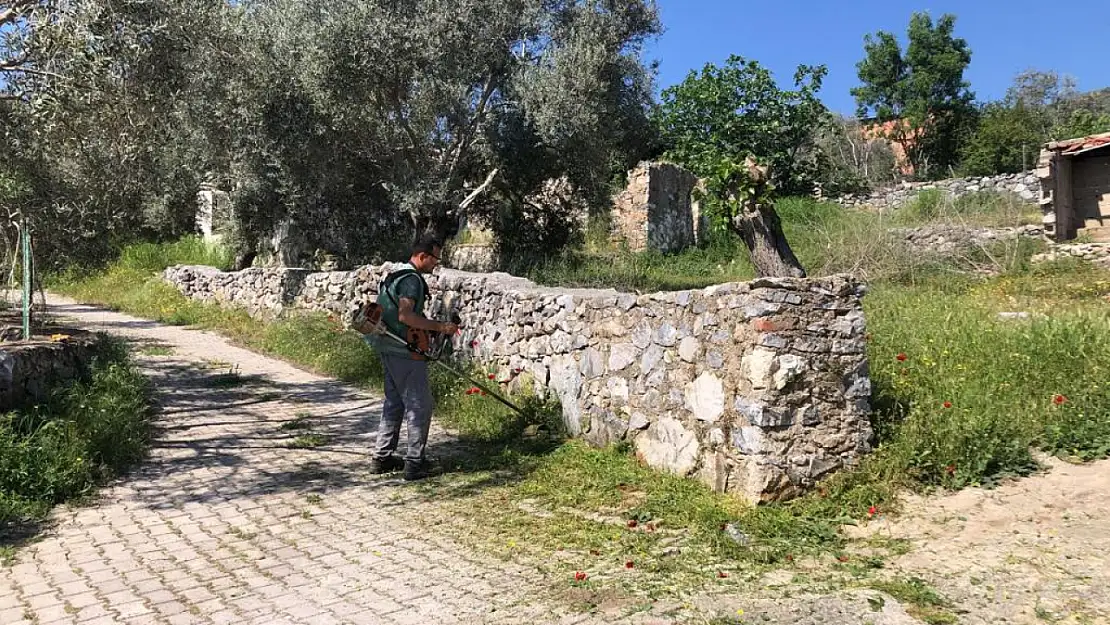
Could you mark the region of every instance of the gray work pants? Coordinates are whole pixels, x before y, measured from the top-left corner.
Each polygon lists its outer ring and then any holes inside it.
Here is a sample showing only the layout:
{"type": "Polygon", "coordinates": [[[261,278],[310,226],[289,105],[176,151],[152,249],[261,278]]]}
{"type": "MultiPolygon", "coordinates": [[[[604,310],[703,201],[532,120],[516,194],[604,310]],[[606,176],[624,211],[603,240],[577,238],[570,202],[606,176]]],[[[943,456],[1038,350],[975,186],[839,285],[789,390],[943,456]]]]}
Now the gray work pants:
{"type": "Polygon", "coordinates": [[[387,458],[397,447],[403,420],[408,424],[408,447],[404,459],[412,461],[423,461],[434,403],[428,380],[428,362],[407,357],[381,354],[385,380],[385,398],[374,453],[377,458],[387,458]]]}

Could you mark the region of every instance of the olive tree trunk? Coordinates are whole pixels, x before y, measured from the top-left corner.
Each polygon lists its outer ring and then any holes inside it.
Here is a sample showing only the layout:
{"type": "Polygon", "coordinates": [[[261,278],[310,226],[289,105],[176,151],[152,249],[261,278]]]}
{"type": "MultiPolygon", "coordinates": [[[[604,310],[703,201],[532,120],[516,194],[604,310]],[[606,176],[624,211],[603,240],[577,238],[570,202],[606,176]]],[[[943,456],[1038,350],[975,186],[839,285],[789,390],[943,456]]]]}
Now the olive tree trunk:
{"type": "Polygon", "coordinates": [[[807,274],[792,250],[783,231],[780,219],[767,193],[767,186],[771,175],[767,166],[759,166],[750,158],[745,160],[746,175],[739,178],[734,177],[729,189],[729,204],[736,208],[729,223],[734,232],[741,236],[749,250],[752,263],[758,277],[789,277],[804,278],[807,274]],[[751,186],[746,193],[741,193],[739,187],[744,176],[751,186]]]}

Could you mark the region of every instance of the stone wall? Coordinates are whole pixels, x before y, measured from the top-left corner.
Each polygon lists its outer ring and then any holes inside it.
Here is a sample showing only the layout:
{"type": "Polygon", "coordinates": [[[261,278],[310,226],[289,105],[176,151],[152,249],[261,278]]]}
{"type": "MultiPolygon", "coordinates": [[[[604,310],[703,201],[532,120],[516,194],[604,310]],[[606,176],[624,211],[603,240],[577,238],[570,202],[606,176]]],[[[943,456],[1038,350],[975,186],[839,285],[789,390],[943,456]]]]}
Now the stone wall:
{"type": "Polygon", "coordinates": [[[894,187],[878,190],[866,195],[846,195],[836,200],[843,206],[864,206],[877,209],[900,208],[909,202],[923,190],[932,189],[940,189],[948,197],[954,199],[985,191],[1012,194],[1024,201],[1032,203],[1040,197],[1040,182],[1033,171],[1021,173],[986,177],[960,178],[931,182],[909,183],[902,183],[894,187]]]}
{"type": "Polygon", "coordinates": [[[632,251],[652,250],[665,253],[679,252],[698,243],[701,225],[692,200],[692,193],[699,180],[694,174],[676,165],[666,163],[644,162],[630,172],[628,186],[615,198],[612,211],[613,229],[613,240],[623,243],[632,251]]]}
{"type": "MultiPolygon", "coordinates": [[[[434,294],[428,314],[439,319],[457,310],[465,325],[456,353],[489,369],[506,387],[529,383],[558,395],[568,431],[599,445],[627,439],[650,466],[703,480],[718,490],[739,493],[756,502],[789,497],[869,451],[869,378],[861,303],[863,288],[849,278],[775,279],[720,285],[701,290],[638,295],[614,291],[545,288],[506,274],[476,274],[444,270],[428,279],[434,294]]],[[[380,279],[395,265],[361,267],[352,272],[309,273],[299,270],[248,270],[230,275],[207,267],[172,267],[163,276],[188,297],[246,307],[261,318],[292,309],[328,311],[348,319],[359,304],[373,297],[380,279]]]]}
{"type": "Polygon", "coordinates": [[[74,333],[61,340],[34,340],[26,342],[3,343],[0,347],[0,410],[10,410],[27,402],[44,400],[50,389],[57,384],[77,377],[90,361],[95,343],[95,337],[87,333],[74,333]]]}
{"type": "Polygon", "coordinates": [[[914,228],[892,228],[891,233],[904,239],[909,246],[918,252],[945,255],[972,248],[989,246],[994,243],[1027,237],[1041,240],[1044,236],[1044,230],[1041,226],[1029,225],[1014,227],[1002,227],[996,228],[949,225],[931,225],[914,228]]]}

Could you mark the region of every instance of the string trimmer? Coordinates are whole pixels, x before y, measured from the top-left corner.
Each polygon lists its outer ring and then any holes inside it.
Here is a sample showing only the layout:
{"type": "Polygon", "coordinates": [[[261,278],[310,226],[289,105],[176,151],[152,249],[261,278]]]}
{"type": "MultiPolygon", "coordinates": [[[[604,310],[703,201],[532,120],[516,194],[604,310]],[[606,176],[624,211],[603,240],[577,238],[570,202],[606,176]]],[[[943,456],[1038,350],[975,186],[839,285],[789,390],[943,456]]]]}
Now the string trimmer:
{"type": "MultiPolygon", "coordinates": [[[[383,312],[381,306],[375,302],[371,302],[357,311],[351,327],[362,334],[389,338],[401,345],[405,346],[408,350],[441,367],[456,376],[470,382],[476,387],[519,414],[526,415],[522,409],[489,388],[479,381],[447,364],[426,348],[420,348],[420,344],[430,345],[427,332],[410,329],[411,340],[406,340],[395,334],[386,326],[382,317],[383,312]]],[[[459,325],[462,321],[455,313],[452,317],[452,323],[459,325]]],[[[441,336],[436,340],[441,341],[450,340],[447,336],[441,336]]]]}

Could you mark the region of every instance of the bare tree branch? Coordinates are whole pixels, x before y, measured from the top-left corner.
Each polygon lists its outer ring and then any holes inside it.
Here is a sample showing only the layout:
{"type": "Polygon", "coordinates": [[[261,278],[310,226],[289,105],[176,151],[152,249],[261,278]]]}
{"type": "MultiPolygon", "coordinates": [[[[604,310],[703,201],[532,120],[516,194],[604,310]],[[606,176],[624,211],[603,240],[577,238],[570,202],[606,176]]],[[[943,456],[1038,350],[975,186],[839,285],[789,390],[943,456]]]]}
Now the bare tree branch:
{"type": "Polygon", "coordinates": [[[459,208],[464,211],[471,204],[490,186],[500,170],[495,168],[487,177],[485,181],[465,198],[460,204],[459,208]]]}

